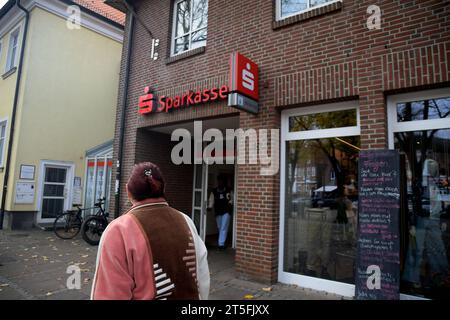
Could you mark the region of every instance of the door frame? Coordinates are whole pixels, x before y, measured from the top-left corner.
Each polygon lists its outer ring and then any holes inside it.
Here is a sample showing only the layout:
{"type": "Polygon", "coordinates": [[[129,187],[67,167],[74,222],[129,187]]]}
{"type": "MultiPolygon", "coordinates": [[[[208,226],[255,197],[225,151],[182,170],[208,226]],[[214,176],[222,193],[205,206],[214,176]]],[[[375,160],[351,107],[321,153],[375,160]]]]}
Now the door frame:
{"type": "Polygon", "coordinates": [[[67,196],[65,200],[63,210],[69,210],[72,204],[73,188],[73,183],[75,167],[75,163],[65,161],[41,160],[40,164],[39,173],[38,185],[39,187],[36,207],[37,211],[36,219],[37,223],[46,223],[53,222],[55,218],[42,218],[42,204],[44,187],[45,175],[45,168],[48,167],[63,168],[67,169],[66,177],[67,191],[67,196]]]}
{"type": "Polygon", "coordinates": [[[284,271],[284,249],[285,227],[285,185],[286,181],[285,177],[286,171],[286,142],[290,141],[314,139],[317,138],[327,138],[347,136],[360,136],[360,114],[358,101],[349,101],[345,102],[333,103],[309,107],[290,109],[282,111],[281,116],[281,145],[280,188],[280,213],[279,236],[278,273],[278,281],[282,283],[293,284],[316,290],[330,292],[344,296],[353,297],[355,293],[355,285],[329,280],[287,272],[284,271]],[[349,127],[293,132],[289,132],[289,117],[299,115],[305,115],[345,110],[356,109],[357,125],[349,127]]]}
{"type": "MultiPolygon", "coordinates": [[[[208,187],[208,176],[209,166],[215,165],[203,162],[202,164],[195,164],[193,172],[193,182],[192,201],[191,220],[194,221],[195,210],[200,210],[200,230],[198,230],[203,241],[205,241],[206,236],[207,216],[207,208],[209,200],[208,187]],[[202,171],[201,184],[202,182],[201,188],[196,188],[195,183],[197,167],[201,165],[202,171]],[[195,206],[195,192],[201,192],[201,203],[200,207],[195,206]]],[[[236,247],[236,229],[237,221],[236,217],[237,207],[237,191],[236,193],[237,185],[237,164],[233,163],[234,168],[233,172],[234,176],[233,199],[233,206],[232,243],[232,248],[235,249],[236,247]]]]}
{"type": "MultiPolygon", "coordinates": [[[[448,119],[441,119],[421,120],[405,122],[397,122],[397,114],[396,107],[397,103],[418,101],[423,100],[427,100],[435,98],[450,97],[450,88],[443,88],[439,89],[426,90],[387,96],[386,102],[387,101],[386,109],[387,107],[388,136],[388,148],[395,151],[394,138],[395,133],[402,132],[439,129],[449,129],[448,119]]],[[[406,294],[400,292],[400,298],[403,300],[429,300],[422,297],[406,294]]]]}

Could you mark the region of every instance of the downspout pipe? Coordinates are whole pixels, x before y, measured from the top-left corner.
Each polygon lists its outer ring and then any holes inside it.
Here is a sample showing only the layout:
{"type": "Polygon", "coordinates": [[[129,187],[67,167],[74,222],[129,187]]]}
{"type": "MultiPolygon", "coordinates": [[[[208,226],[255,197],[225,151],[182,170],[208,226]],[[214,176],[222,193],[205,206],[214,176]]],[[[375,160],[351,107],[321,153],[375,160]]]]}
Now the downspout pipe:
{"type": "Polygon", "coordinates": [[[28,10],[21,5],[20,0],[16,0],[17,7],[25,13],[25,24],[21,47],[16,83],[14,97],[9,136],[9,139],[5,166],[3,186],[1,202],[0,211],[0,230],[3,229],[3,225],[5,212],[5,206],[8,186],[8,182],[10,170],[10,165],[11,155],[13,143],[15,124],[16,115],[19,96],[20,91],[20,87],[22,75],[22,69],[24,57],[25,46],[27,37],[30,15],[28,10]]]}
{"type": "MultiPolygon", "coordinates": [[[[121,110],[120,115],[120,127],[119,134],[118,155],[118,159],[116,169],[115,202],[115,208],[114,215],[116,219],[120,214],[120,201],[121,189],[120,185],[122,177],[123,148],[124,144],[124,139],[126,120],[126,112],[129,89],[130,67],[132,48],[134,29],[134,14],[129,10],[129,15],[127,33],[127,48],[126,46],[127,54],[125,64],[124,87],[122,96],[120,102],[120,106],[121,110]]],[[[129,7],[129,4],[124,0],[125,4],[129,7]]]]}

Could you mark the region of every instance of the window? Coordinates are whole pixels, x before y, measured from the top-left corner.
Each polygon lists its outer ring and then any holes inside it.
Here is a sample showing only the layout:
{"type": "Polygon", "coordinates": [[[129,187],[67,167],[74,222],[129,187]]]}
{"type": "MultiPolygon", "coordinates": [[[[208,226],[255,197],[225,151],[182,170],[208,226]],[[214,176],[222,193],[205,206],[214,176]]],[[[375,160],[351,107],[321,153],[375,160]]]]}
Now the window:
{"type": "Polygon", "coordinates": [[[208,0],[179,0],[175,2],[174,9],[174,18],[172,44],[172,55],[176,55],[193,49],[201,47],[206,45],[207,33],[207,22],[208,0]]]}
{"type": "Polygon", "coordinates": [[[111,185],[112,163],[112,142],[110,142],[92,149],[86,153],[86,176],[85,181],[86,181],[84,202],[85,208],[91,208],[84,213],[89,214],[95,214],[94,205],[100,198],[106,197],[105,210],[109,210],[110,191],[111,185]]]}
{"type": "Polygon", "coordinates": [[[6,143],[6,135],[7,121],[5,120],[1,121],[0,122],[0,166],[1,168],[4,164],[4,158],[6,143]]]}
{"type": "Polygon", "coordinates": [[[450,295],[450,179],[450,89],[441,89],[425,92],[388,97],[388,106],[390,137],[390,148],[398,150],[404,157],[404,175],[406,182],[406,215],[404,219],[406,224],[401,232],[407,241],[401,253],[403,260],[401,283],[401,293],[428,298],[448,299],[450,295]]]}
{"type": "Polygon", "coordinates": [[[11,33],[10,36],[8,53],[7,60],[6,68],[6,72],[10,71],[12,68],[16,67],[17,63],[17,53],[18,47],[19,35],[20,29],[17,29],[11,33]]]}
{"type": "Polygon", "coordinates": [[[359,111],[357,103],[351,102],[333,104],[288,110],[282,112],[281,179],[280,241],[280,257],[279,261],[280,281],[306,285],[311,288],[323,290],[324,280],[334,280],[331,290],[337,294],[352,295],[354,291],[354,270],[356,255],[357,224],[358,208],[357,176],[358,162],[361,143],[360,138],[359,111]]]}
{"type": "Polygon", "coordinates": [[[341,1],[333,0],[277,0],[277,20],[283,19],[300,13],[308,10],[323,6],[329,3],[333,2],[337,2],[341,1]]]}

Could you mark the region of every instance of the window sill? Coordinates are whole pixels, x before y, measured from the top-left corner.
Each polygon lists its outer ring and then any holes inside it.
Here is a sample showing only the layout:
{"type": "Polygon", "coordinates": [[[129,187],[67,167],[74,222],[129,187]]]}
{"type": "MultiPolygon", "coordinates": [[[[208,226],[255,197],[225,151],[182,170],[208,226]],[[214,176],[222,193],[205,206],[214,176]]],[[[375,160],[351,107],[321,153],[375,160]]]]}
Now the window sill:
{"type": "Polygon", "coordinates": [[[206,48],[207,47],[203,46],[192,50],[187,51],[177,55],[169,57],[166,60],[166,64],[170,64],[183,59],[191,57],[196,55],[201,54],[205,52],[206,48]]]}
{"type": "Polygon", "coordinates": [[[16,72],[17,68],[18,67],[14,67],[12,68],[8,71],[6,72],[2,75],[2,79],[6,79],[7,78],[16,72]]]}
{"type": "Polygon", "coordinates": [[[305,12],[302,12],[298,14],[293,16],[287,17],[281,20],[273,21],[272,25],[272,29],[275,30],[286,26],[304,21],[319,16],[335,11],[341,10],[343,6],[342,1],[338,1],[316,8],[314,8],[305,12]]]}

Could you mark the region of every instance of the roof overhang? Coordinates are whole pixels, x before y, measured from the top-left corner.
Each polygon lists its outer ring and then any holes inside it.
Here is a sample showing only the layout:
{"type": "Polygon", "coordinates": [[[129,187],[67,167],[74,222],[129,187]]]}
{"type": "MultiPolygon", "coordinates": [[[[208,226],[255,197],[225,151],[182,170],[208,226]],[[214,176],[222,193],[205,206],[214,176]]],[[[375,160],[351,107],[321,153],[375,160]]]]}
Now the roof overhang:
{"type": "Polygon", "coordinates": [[[105,0],[104,3],[120,11],[125,13],[127,12],[127,8],[123,0],[105,0]]]}
{"type": "Polygon", "coordinates": [[[14,0],[9,0],[0,10],[0,19],[12,8],[15,6],[16,1],[14,0]]]}

